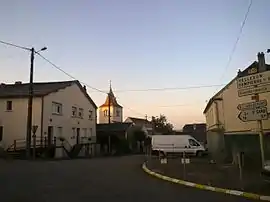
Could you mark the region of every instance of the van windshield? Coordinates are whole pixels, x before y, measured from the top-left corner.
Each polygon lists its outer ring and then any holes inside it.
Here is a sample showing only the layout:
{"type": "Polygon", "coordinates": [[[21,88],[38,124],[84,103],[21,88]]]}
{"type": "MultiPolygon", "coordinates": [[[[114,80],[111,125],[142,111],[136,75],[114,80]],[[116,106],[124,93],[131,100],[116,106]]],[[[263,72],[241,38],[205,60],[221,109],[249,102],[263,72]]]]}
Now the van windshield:
{"type": "Polygon", "coordinates": [[[198,144],[195,140],[191,139],[189,139],[189,142],[190,146],[200,146],[200,144],[198,144]]]}

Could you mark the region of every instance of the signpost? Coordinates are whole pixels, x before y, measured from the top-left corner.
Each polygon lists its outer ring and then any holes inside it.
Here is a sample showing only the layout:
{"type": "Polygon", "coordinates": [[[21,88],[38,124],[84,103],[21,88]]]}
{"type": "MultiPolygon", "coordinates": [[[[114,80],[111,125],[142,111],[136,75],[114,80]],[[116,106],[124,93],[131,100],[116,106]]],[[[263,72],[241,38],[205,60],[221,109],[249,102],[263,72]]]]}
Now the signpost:
{"type": "Polygon", "coordinates": [[[240,97],[249,95],[258,94],[269,92],[270,92],[270,84],[266,84],[268,85],[264,85],[251,88],[247,88],[239,89],[238,92],[238,96],[240,97]]]}
{"type": "Polygon", "coordinates": [[[257,121],[259,130],[260,145],[262,164],[263,168],[264,166],[265,158],[264,154],[263,131],[262,120],[268,120],[267,101],[265,100],[260,100],[259,95],[263,93],[270,92],[270,71],[266,69],[265,61],[264,57],[264,53],[260,52],[262,53],[258,53],[258,67],[254,67],[248,70],[249,71],[239,72],[237,81],[238,95],[240,97],[252,95],[251,99],[255,101],[253,102],[243,103],[238,105],[237,108],[240,112],[238,116],[239,119],[244,122],[253,121],[257,121]]]}
{"type": "Polygon", "coordinates": [[[257,74],[252,74],[247,76],[241,77],[237,80],[237,85],[238,89],[250,88],[254,88],[255,85],[261,85],[270,83],[270,71],[264,71],[266,72],[255,73],[257,74]]]}
{"type": "Polygon", "coordinates": [[[257,102],[251,102],[240,104],[237,106],[238,111],[239,110],[251,110],[263,107],[266,107],[267,105],[267,100],[261,100],[257,102]]]}
{"type": "Polygon", "coordinates": [[[260,107],[262,108],[252,109],[248,109],[241,111],[239,115],[238,116],[239,119],[244,122],[253,121],[263,120],[267,120],[268,118],[268,114],[267,107],[260,107]]]}
{"type": "MultiPolygon", "coordinates": [[[[37,125],[33,125],[32,127],[33,137],[33,158],[35,161],[36,153],[36,132],[38,128],[38,126],[37,125]]],[[[30,147],[31,149],[31,146],[30,147]]]]}

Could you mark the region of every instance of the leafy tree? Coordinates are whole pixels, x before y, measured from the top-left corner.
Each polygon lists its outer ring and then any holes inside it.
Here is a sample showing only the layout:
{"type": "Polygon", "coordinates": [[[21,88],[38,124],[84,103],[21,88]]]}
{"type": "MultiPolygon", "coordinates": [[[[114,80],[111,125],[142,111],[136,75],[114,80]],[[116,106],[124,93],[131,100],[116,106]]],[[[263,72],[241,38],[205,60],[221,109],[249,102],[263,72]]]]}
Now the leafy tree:
{"type": "Polygon", "coordinates": [[[152,116],[152,122],[154,131],[159,132],[157,133],[161,133],[165,135],[167,134],[171,134],[173,130],[173,125],[167,121],[167,119],[165,115],[162,114],[158,117],[156,117],[152,116]]]}

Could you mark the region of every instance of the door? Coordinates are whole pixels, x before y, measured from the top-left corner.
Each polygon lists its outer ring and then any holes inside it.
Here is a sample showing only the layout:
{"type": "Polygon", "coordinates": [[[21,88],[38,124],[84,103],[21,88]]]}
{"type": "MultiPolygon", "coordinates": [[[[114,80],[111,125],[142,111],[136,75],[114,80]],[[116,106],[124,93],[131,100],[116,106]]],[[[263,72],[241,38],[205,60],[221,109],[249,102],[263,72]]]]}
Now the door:
{"type": "Polygon", "coordinates": [[[53,126],[48,126],[48,145],[49,147],[52,143],[53,137],[53,126]]]}
{"type": "Polygon", "coordinates": [[[3,141],[3,126],[0,126],[0,147],[1,145],[1,141],[3,141]]]}
{"type": "Polygon", "coordinates": [[[76,135],[76,144],[79,144],[80,142],[80,128],[77,128],[76,135]]]}

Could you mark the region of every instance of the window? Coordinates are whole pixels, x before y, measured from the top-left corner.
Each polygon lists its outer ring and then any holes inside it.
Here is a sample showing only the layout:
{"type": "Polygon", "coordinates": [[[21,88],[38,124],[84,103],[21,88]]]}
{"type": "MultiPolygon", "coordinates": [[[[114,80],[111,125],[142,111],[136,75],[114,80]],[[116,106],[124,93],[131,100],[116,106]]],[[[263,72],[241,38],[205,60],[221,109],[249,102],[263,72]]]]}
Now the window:
{"type": "Polygon", "coordinates": [[[92,120],[92,116],[93,112],[92,110],[89,110],[89,119],[92,120]]]}
{"type": "Polygon", "coordinates": [[[87,137],[87,129],[85,128],[81,129],[83,130],[83,137],[87,137]]]}
{"type": "Polygon", "coordinates": [[[3,139],[3,126],[0,126],[0,141],[4,140],[3,139]]]}
{"type": "Polygon", "coordinates": [[[76,117],[77,115],[77,108],[73,106],[72,107],[72,117],[76,117]]]}
{"type": "Polygon", "coordinates": [[[8,111],[12,111],[12,101],[7,101],[6,104],[6,110],[8,111]]]}
{"type": "Polygon", "coordinates": [[[71,139],[74,139],[76,135],[76,128],[72,128],[72,135],[71,139]]]}
{"type": "Polygon", "coordinates": [[[200,146],[195,140],[191,139],[189,139],[189,142],[190,146],[200,146]]]}
{"type": "Polygon", "coordinates": [[[52,113],[55,114],[62,115],[62,104],[54,102],[52,104],[52,113]]]}
{"type": "Polygon", "coordinates": [[[120,111],[118,109],[116,112],[116,116],[119,117],[120,115],[120,111]]]}
{"type": "Polygon", "coordinates": [[[108,110],[104,110],[104,116],[108,116],[108,110]]]}
{"type": "Polygon", "coordinates": [[[89,128],[89,132],[88,136],[91,137],[93,135],[92,132],[92,128],[89,128]]]}
{"type": "Polygon", "coordinates": [[[78,114],[79,118],[83,118],[83,109],[81,108],[79,108],[79,110],[78,114]]]}
{"type": "Polygon", "coordinates": [[[57,135],[58,137],[62,137],[62,127],[58,127],[57,130],[57,135]]]}

